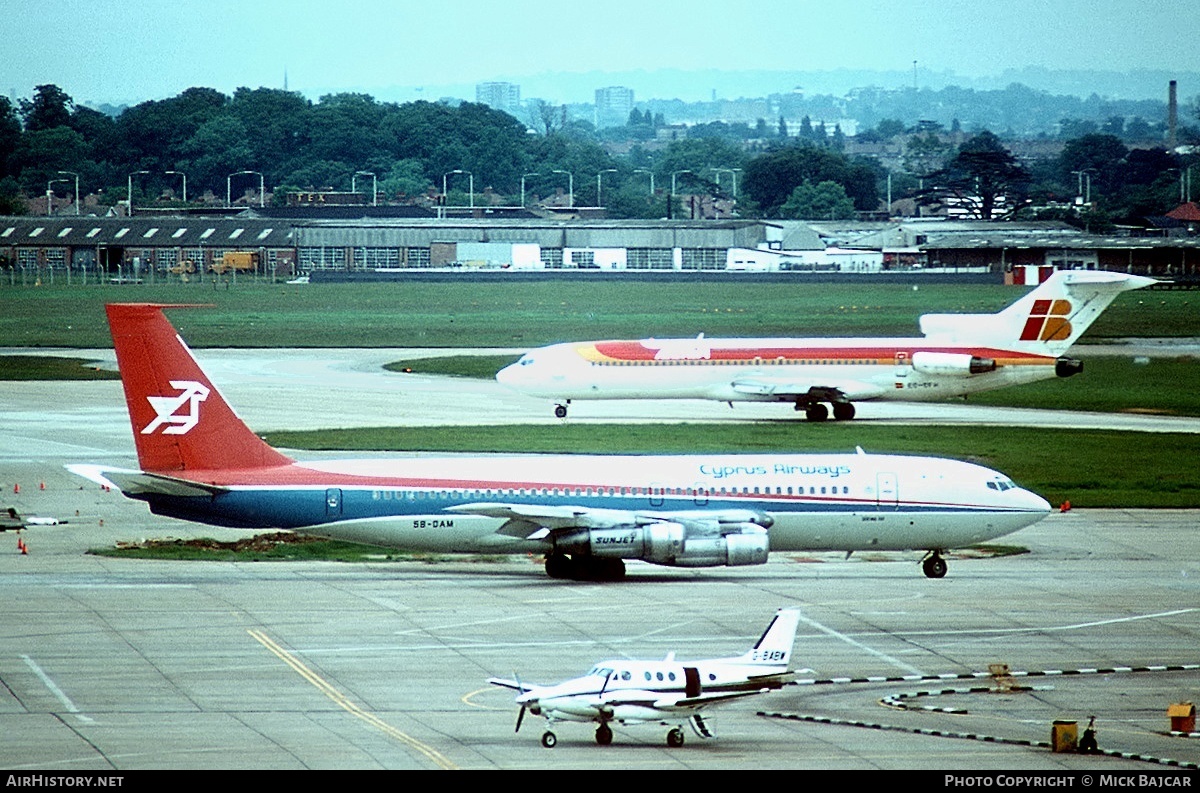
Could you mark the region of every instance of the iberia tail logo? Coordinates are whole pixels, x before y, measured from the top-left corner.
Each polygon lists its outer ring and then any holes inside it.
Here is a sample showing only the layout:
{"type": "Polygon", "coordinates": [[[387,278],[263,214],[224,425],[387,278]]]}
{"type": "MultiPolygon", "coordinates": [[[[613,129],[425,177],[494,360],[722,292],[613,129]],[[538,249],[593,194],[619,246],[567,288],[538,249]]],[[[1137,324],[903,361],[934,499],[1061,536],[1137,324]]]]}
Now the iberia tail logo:
{"type": "Polygon", "coordinates": [[[186,380],[184,381],[170,381],[171,386],[182,391],[176,396],[148,396],[147,398],[157,415],[148,425],[141,430],[141,434],[150,434],[160,427],[166,425],[163,434],[185,434],[197,425],[199,418],[199,403],[205,401],[210,393],[210,389],[198,382],[186,380]],[[178,413],[186,407],[186,413],[178,413]]]}
{"type": "Polygon", "coordinates": [[[1020,341],[1051,341],[1068,339],[1072,333],[1072,325],[1067,317],[1072,309],[1070,301],[1064,299],[1048,300],[1035,300],[1020,337],[1020,341]]]}

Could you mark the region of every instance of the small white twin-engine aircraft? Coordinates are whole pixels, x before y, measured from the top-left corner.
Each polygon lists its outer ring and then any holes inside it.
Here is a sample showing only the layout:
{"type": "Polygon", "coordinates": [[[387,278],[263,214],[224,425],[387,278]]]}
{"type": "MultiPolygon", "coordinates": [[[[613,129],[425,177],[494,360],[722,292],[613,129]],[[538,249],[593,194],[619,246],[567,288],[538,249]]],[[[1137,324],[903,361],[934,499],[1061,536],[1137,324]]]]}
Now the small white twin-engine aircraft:
{"type": "MultiPolygon", "coordinates": [[[[700,713],[700,709],[781,688],[791,678],[791,654],[800,618],[798,608],[780,609],[756,644],[742,656],[685,662],[676,660],[673,652],[660,661],[605,660],[597,664],[584,676],[549,686],[526,685],[517,680],[490,678],[487,682],[520,692],[514,701],[520,706],[515,729],[519,731],[526,711],[546,718],[551,728],[556,721],[597,722],[596,743],[607,746],[613,740],[612,722],[622,725],[653,723],[671,727],[666,737],[667,745],[676,748],[684,744],[683,722],[687,722],[701,738],[715,737],[700,713]]],[[[542,746],[552,749],[558,741],[554,732],[549,729],[541,737],[542,746]]]]}
{"type": "Polygon", "coordinates": [[[1157,283],[1154,279],[1106,271],[1061,271],[996,314],[927,314],[920,317],[921,338],[728,338],[646,339],[639,341],[595,341],[557,344],[532,350],[496,375],[498,382],[522,394],[553,400],[557,417],[563,418],[573,400],[684,399],[751,402],[791,403],[811,421],[835,420],[850,420],[855,414],[854,402],[869,400],[898,401],[932,401],[1057,377],[1067,377],[1082,371],[1082,361],[1063,356],[1119,293],[1157,283]]]}

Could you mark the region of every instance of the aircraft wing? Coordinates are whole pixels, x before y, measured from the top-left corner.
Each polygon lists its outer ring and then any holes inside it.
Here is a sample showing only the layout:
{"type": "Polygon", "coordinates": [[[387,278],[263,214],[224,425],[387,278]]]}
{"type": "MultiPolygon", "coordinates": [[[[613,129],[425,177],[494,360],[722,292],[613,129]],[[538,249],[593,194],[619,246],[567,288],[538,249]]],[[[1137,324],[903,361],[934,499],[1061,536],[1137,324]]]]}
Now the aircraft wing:
{"type": "Polygon", "coordinates": [[[523,693],[530,691],[538,686],[534,685],[524,684],[516,680],[510,680],[492,677],[486,681],[490,684],[514,690],[523,693]]]}
{"type": "Polygon", "coordinates": [[[848,379],[827,379],[799,380],[792,378],[782,378],[767,376],[749,376],[736,379],[731,384],[734,391],[748,395],[760,396],[785,400],[807,396],[820,401],[840,398],[851,400],[862,400],[878,398],[885,393],[885,389],[873,383],[848,379]]]}
{"type": "Polygon", "coordinates": [[[0,533],[11,530],[19,531],[32,526],[59,525],[68,522],[59,518],[22,515],[13,507],[8,507],[4,514],[0,514],[0,533]]]}
{"type": "Polygon", "coordinates": [[[771,524],[765,516],[746,510],[698,510],[677,512],[667,511],[659,512],[593,508],[581,506],[564,506],[481,502],[448,507],[445,511],[508,519],[498,531],[502,534],[527,539],[540,539],[536,535],[541,532],[575,528],[600,529],[633,527],[672,521],[710,523],[719,534],[721,524],[736,524],[753,523],[767,527],[771,524]]]}
{"type": "Polygon", "coordinates": [[[773,689],[767,688],[760,689],[728,692],[716,692],[709,694],[702,693],[695,697],[663,698],[655,701],[654,708],[664,710],[695,710],[710,705],[765,693],[773,689]]]}

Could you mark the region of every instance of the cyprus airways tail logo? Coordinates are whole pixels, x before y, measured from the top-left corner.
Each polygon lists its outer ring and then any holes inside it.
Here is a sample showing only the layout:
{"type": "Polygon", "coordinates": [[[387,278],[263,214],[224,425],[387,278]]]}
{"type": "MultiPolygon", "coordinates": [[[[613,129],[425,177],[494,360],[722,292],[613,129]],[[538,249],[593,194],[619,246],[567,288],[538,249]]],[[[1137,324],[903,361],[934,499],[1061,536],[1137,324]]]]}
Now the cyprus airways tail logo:
{"type": "Polygon", "coordinates": [[[1055,300],[1036,300],[1027,319],[1020,337],[1020,341],[1044,341],[1065,340],[1072,335],[1072,325],[1068,318],[1072,306],[1068,300],[1057,299],[1055,300]]]}
{"type": "Polygon", "coordinates": [[[141,434],[151,434],[160,427],[166,425],[163,434],[185,434],[195,427],[199,419],[199,403],[205,401],[209,395],[210,389],[200,383],[193,381],[170,381],[171,386],[181,390],[180,395],[167,397],[161,396],[148,396],[147,399],[157,414],[155,418],[141,430],[141,434]],[[186,405],[186,413],[178,413],[186,405]]]}

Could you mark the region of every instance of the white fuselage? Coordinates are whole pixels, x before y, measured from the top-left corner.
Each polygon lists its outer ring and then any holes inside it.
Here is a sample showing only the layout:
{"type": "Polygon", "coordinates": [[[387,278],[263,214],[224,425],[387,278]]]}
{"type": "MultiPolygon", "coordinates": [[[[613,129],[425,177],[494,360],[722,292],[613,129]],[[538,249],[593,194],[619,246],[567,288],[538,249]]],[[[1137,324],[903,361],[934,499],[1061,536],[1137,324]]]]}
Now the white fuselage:
{"type": "Polygon", "coordinates": [[[1056,376],[1056,356],[970,344],[937,343],[925,338],[863,339],[704,339],[589,342],[559,344],[533,350],[497,374],[498,382],[523,394],[559,401],[611,399],[697,399],[727,401],[793,401],[812,386],[836,388],[852,400],[867,399],[929,401],[1027,383],[1056,376]],[[970,359],[992,362],[990,370],[971,373],[970,359]]]}
{"type": "Polygon", "coordinates": [[[449,511],[471,505],[497,503],[534,508],[558,507],[674,520],[740,510],[765,515],[771,551],[949,549],[974,544],[1017,531],[1049,513],[1049,503],[988,468],[951,459],[867,454],[802,454],[798,455],[560,456],[404,458],[302,462],[260,472],[249,482],[244,471],[190,472],[189,479],[229,489],[216,497],[126,493],[149,502],[155,512],[212,523],[250,528],[277,527],[411,551],[504,553],[545,550],[545,541],[502,532],[503,518],[449,511]]]}

